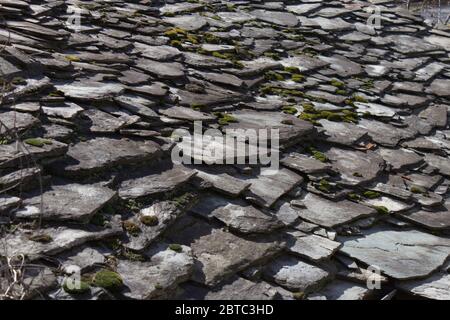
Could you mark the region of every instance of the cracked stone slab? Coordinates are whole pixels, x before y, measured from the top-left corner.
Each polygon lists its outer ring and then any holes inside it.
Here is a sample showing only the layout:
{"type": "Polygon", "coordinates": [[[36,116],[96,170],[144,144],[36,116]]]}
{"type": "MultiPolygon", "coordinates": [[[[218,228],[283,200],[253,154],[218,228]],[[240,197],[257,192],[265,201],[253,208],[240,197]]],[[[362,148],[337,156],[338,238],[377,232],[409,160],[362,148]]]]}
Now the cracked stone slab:
{"type": "Polygon", "coordinates": [[[289,290],[306,293],[314,291],[318,289],[331,279],[331,274],[327,271],[321,268],[297,259],[297,258],[290,256],[283,256],[278,258],[264,267],[263,273],[266,278],[289,290]]]}
{"type": "Polygon", "coordinates": [[[197,173],[194,171],[181,166],[176,166],[171,169],[162,172],[124,181],[119,185],[119,196],[123,199],[137,198],[147,196],[153,196],[172,191],[181,185],[186,183],[197,173]]]}
{"type": "Polygon", "coordinates": [[[16,218],[29,218],[31,219],[40,217],[45,220],[51,220],[62,221],[66,220],[87,222],[95,213],[116,196],[116,192],[108,188],[95,185],[86,185],[67,183],[62,182],[54,185],[50,189],[43,192],[42,215],[41,212],[41,195],[39,194],[23,200],[23,208],[15,212],[16,218]]]}
{"type": "Polygon", "coordinates": [[[343,200],[338,202],[331,201],[320,197],[312,193],[308,193],[302,200],[303,208],[298,208],[299,216],[303,219],[324,227],[331,228],[339,225],[348,223],[361,218],[365,218],[375,214],[376,210],[367,206],[352,202],[347,200],[343,200]]]}
{"type": "Polygon", "coordinates": [[[288,154],[287,156],[281,159],[281,163],[285,166],[289,168],[303,173],[310,174],[323,173],[332,171],[332,167],[330,164],[324,163],[312,157],[305,155],[293,152],[288,154]]]}
{"type": "Polygon", "coordinates": [[[161,244],[148,250],[145,254],[149,257],[149,261],[144,262],[125,260],[119,260],[117,267],[117,271],[122,277],[125,288],[122,293],[127,298],[143,300],[148,299],[164,298],[173,293],[176,289],[179,283],[183,282],[189,279],[193,271],[194,261],[191,249],[186,246],[181,246],[181,251],[177,251],[171,250],[166,244],[161,244]]]}
{"type": "Polygon", "coordinates": [[[221,221],[231,229],[236,230],[245,234],[254,233],[269,233],[283,226],[281,222],[277,220],[275,216],[261,211],[241,200],[230,200],[222,197],[210,195],[199,201],[191,210],[198,215],[208,218],[214,217],[221,221]]]}
{"type": "Polygon", "coordinates": [[[384,146],[389,147],[394,147],[398,145],[401,142],[399,141],[413,138],[417,133],[416,129],[410,128],[398,128],[386,123],[378,121],[365,119],[361,119],[358,124],[358,126],[368,131],[368,135],[372,138],[372,140],[384,146]]]}
{"type": "Polygon", "coordinates": [[[394,149],[380,148],[377,152],[381,155],[388,165],[390,165],[393,170],[402,170],[407,168],[416,166],[422,163],[425,160],[421,156],[414,152],[410,150],[401,148],[402,149],[394,149]]]}
{"type": "Polygon", "coordinates": [[[322,118],[319,122],[324,130],[324,137],[319,137],[319,139],[322,139],[328,142],[349,146],[355,145],[364,138],[367,137],[367,131],[353,124],[341,122],[335,122],[323,119],[322,118]]]}
{"type": "Polygon", "coordinates": [[[346,238],[342,239],[343,245],[340,250],[351,257],[368,265],[374,265],[380,268],[381,272],[395,279],[404,280],[423,277],[427,276],[444,264],[450,253],[450,240],[415,230],[400,230],[376,229],[372,228],[371,230],[366,230],[363,237],[350,239],[346,238]]]}
{"type": "Polygon", "coordinates": [[[55,170],[64,174],[72,176],[83,174],[88,174],[103,171],[114,166],[123,165],[127,165],[138,162],[149,161],[159,157],[161,152],[159,146],[155,143],[150,141],[140,142],[127,139],[116,139],[110,138],[98,137],[88,141],[76,143],[70,147],[67,153],[68,159],[62,161],[57,163],[55,170]]]}
{"type": "Polygon", "coordinates": [[[241,194],[248,189],[251,184],[250,182],[246,182],[232,176],[226,173],[216,172],[210,169],[202,169],[196,168],[197,174],[196,176],[204,181],[212,184],[212,188],[228,196],[237,197],[241,194]]]}
{"type": "Polygon", "coordinates": [[[49,104],[41,107],[44,114],[51,117],[59,117],[64,119],[71,120],[78,116],[80,113],[84,111],[84,109],[78,105],[74,103],[66,102],[68,103],[53,105],[55,104],[49,104]]]}
{"type": "Polygon", "coordinates": [[[411,212],[406,212],[401,214],[401,217],[411,222],[425,227],[432,230],[444,230],[450,228],[450,200],[446,200],[442,207],[434,210],[418,210],[411,212]]]}

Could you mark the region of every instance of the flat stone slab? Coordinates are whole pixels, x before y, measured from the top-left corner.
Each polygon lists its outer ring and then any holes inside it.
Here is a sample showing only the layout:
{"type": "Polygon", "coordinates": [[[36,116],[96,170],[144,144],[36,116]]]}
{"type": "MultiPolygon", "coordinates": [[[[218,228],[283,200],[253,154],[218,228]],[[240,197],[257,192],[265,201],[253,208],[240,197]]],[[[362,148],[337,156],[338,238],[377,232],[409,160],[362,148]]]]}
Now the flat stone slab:
{"type": "Polygon", "coordinates": [[[23,254],[33,260],[39,258],[44,255],[54,255],[83,244],[89,241],[93,241],[122,234],[122,228],[115,217],[111,228],[95,230],[76,229],[67,227],[45,228],[29,232],[20,230],[9,236],[6,245],[0,249],[0,255],[5,256],[5,255],[12,256],[23,254]],[[33,241],[34,238],[38,239],[42,236],[50,241],[33,241]]]}
{"type": "Polygon", "coordinates": [[[195,206],[190,210],[199,215],[208,218],[214,217],[221,221],[231,229],[247,234],[248,233],[269,233],[283,226],[281,222],[277,220],[275,216],[263,212],[248,204],[244,201],[238,200],[231,200],[217,196],[210,195],[203,199],[195,206]]]}
{"type": "Polygon", "coordinates": [[[318,289],[331,279],[331,275],[326,270],[304,262],[292,256],[283,256],[264,266],[263,275],[270,280],[287,289],[293,291],[307,293],[318,289]]]}
{"type": "Polygon", "coordinates": [[[36,195],[23,201],[23,207],[14,214],[18,218],[28,218],[32,219],[40,217],[45,220],[55,220],[59,221],[66,220],[82,221],[87,222],[92,216],[115,196],[116,192],[108,188],[95,185],[89,185],[73,184],[68,182],[56,184],[42,194],[43,199],[42,206],[42,215],[41,212],[41,195],[36,195]]]}
{"type": "Polygon", "coordinates": [[[52,117],[57,117],[69,120],[71,120],[77,117],[84,109],[78,105],[74,103],[66,102],[68,103],[52,105],[54,104],[51,104],[43,106],[42,105],[42,110],[45,115],[52,117]]]}
{"type": "Polygon", "coordinates": [[[333,147],[325,153],[330,160],[334,170],[340,174],[340,178],[339,183],[350,186],[355,186],[372,181],[378,177],[385,167],[385,163],[382,157],[376,153],[372,151],[363,152],[340,149],[333,147]]]}
{"type": "Polygon", "coordinates": [[[299,255],[301,257],[309,259],[316,262],[322,260],[328,259],[338,250],[341,245],[339,242],[333,241],[323,237],[312,234],[307,234],[300,231],[291,231],[287,233],[288,237],[287,244],[287,248],[289,252],[295,255],[299,255]]]}
{"type": "Polygon", "coordinates": [[[174,106],[167,109],[160,109],[159,112],[160,113],[166,116],[177,119],[192,121],[201,121],[210,122],[216,119],[216,117],[206,113],[194,110],[191,108],[175,106],[174,106]]]}
{"type": "Polygon", "coordinates": [[[255,10],[250,12],[250,14],[260,20],[265,22],[287,27],[294,27],[300,22],[294,14],[288,12],[284,12],[264,10],[255,10]]]}
{"type": "Polygon", "coordinates": [[[226,173],[216,172],[210,169],[202,169],[196,168],[197,175],[195,176],[206,182],[212,184],[212,188],[226,195],[234,197],[238,196],[248,189],[251,183],[243,181],[230,175],[226,173]]]}
{"type": "Polygon", "coordinates": [[[308,300],[364,300],[370,297],[373,291],[362,285],[356,284],[351,282],[339,280],[335,280],[317,293],[312,294],[308,296],[308,300]]]}
{"type": "Polygon", "coordinates": [[[423,162],[423,158],[419,155],[411,150],[405,149],[393,149],[382,148],[378,149],[379,153],[390,167],[394,170],[401,170],[421,164],[423,162]]]}
{"type": "Polygon", "coordinates": [[[197,173],[193,170],[188,169],[182,166],[175,166],[174,168],[158,173],[134,179],[127,180],[121,183],[119,187],[119,196],[123,199],[137,198],[147,196],[153,196],[172,191],[179,186],[185,183],[197,173]]]}
{"type": "Polygon", "coordinates": [[[272,207],[279,198],[303,182],[303,177],[290,170],[282,168],[275,174],[271,175],[260,175],[256,177],[244,180],[251,184],[246,195],[247,200],[251,201],[260,205],[268,208],[272,207]]]}
{"type": "Polygon", "coordinates": [[[160,244],[156,247],[151,249],[145,253],[149,257],[149,261],[144,262],[125,260],[118,261],[117,271],[121,276],[123,280],[125,288],[122,293],[127,298],[143,300],[144,299],[150,299],[163,298],[170,294],[177,288],[178,284],[189,279],[193,271],[194,261],[190,248],[186,246],[182,246],[179,252],[170,249],[167,245],[160,244]]]}
{"type": "Polygon", "coordinates": [[[0,129],[0,133],[1,135],[5,134],[11,130],[17,130],[18,132],[22,132],[32,128],[40,125],[40,120],[30,114],[12,111],[0,113],[0,122],[1,120],[0,129]]]}
{"type": "Polygon", "coordinates": [[[332,171],[332,167],[330,164],[324,163],[312,157],[305,155],[293,152],[288,154],[287,156],[281,159],[281,163],[285,166],[289,168],[306,174],[310,174],[321,173],[332,171]]]}
{"type": "Polygon", "coordinates": [[[425,210],[419,210],[411,212],[406,212],[401,214],[401,217],[409,221],[422,226],[429,229],[434,230],[444,230],[450,228],[450,202],[448,199],[443,205],[443,207],[438,209],[429,211],[425,210]]]}
{"type": "Polygon", "coordinates": [[[8,213],[9,210],[14,208],[20,206],[21,202],[21,198],[10,196],[1,195],[0,198],[0,215],[4,213],[8,213]]]}
{"type": "Polygon", "coordinates": [[[400,230],[402,231],[377,229],[366,230],[363,237],[350,239],[346,238],[342,238],[343,246],[340,250],[351,257],[368,265],[377,266],[386,275],[399,280],[405,280],[427,276],[444,264],[450,253],[450,240],[415,230],[400,230]]]}
{"type": "Polygon", "coordinates": [[[342,122],[334,122],[323,119],[318,121],[324,130],[324,137],[319,138],[328,142],[349,146],[356,145],[360,140],[367,136],[367,131],[353,124],[342,122]]]}
{"type": "Polygon", "coordinates": [[[360,218],[364,218],[372,215],[376,213],[375,209],[356,203],[347,200],[343,200],[338,202],[331,201],[320,197],[312,193],[308,193],[303,199],[302,202],[304,208],[299,209],[299,216],[303,219],[322,226],[330,228],[343,224],[348,223],[360,218]]]}
{"type": "Polygon", "coordinates": [[[164,79],[175,79],[179,78],[184,77],[184,69],[183,65],[177,62],[157,62],[147,59],[142,59],[137,62],[136,67],[142,70],[147,72],[151,75],[164,79]]]}
{"type": "Polygon", "coordinates": [[[114,166],[123,165],[128,165],[132,163],[147,161],[157,158],[161,152],[159,146],[155,143],[150,141],[142,142],[134,141],[126,139],[116,139],[110,138],[98,137],[85,142],[80,142],[70,147],[67,153],[69,158],[58,163],[55,169],[66,175],[74,176],[77,175],[103,171],[114,166]]]}
{"type": "Polygon", "coordinates": [[[83,81],[76,81],[71,83],[63,84],[56,84],[55,87],[58,90],[63,92],[65,97],[84,101],[107,100],[119,95],[126,89],[123,85],[115,83],[105,83],[88,80],[83,81]]]}
{"type": "Polygon", "coordinates": [[[253,264],[257,264],[270,258],[276,254],[281,250],[281,243],[270,237],[264,239],[256,240],[245,239],[223,231],[215,229],[211,233],[200,237],[191,244],[192,251],[198,263],[194,275],[193,279],[197,282],[205,284],[209,286],[217,284],[226,277],[242,270],[253,264]]]}
{"type": "Polygon", "coordinates": [[[358,126],[368,131],[368,135],[372,138],[372,140],[384,146],[389,147],[394,147],[398,145],[401,140],[411,139],[417,134],[416,130],[408,128],[398,128],[386,123],[378,121],[373,120],[361,119],[358,124],[358,126]]]}

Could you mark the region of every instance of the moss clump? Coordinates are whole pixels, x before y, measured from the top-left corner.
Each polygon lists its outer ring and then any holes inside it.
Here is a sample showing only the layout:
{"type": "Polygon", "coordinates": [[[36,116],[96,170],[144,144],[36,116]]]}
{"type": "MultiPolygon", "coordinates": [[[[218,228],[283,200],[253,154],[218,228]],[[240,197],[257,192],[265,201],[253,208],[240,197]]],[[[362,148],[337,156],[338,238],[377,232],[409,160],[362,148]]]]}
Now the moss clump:
{"type": "Polygon", "coordinates": [[[426,194],[427,192],[427,190],[423,187],[417,185],[413,185],[410,189],[411,192],[417,194],[426,194]]]}
{"type": "Polygon", "coordinates": [[[355,102],[366,103],[369,101],[365,98],[361,96],[357,95],[353,95],[353,99],[355,102]]]}
{"type": "Polygon", "coordinates": [[[46,234],[38,234],[29,237],[29,240],[36,242],[43,243],[49,243],[53,241],[53,239],[50,235],[46,234]]]}
{"type": "Polygon", "coordinates": [[[30,138],[25,140],[24,139],[24,144],[25,143],[32,146],[39,147],[41,148],[42,147],[46,145],[51,145],[53,142],[50,140],[39,138],[30,138]]]}
{"type": "Polygon", "coordinates": [[[169,247],[169,249],[179,253],[180,252],[182,252],[182,246],[178,244],[170,244],[169,247]]]}
{"type": "Polygon", "coordinates": [[[236,118],[233,116],[229,114],[225,113],[217,112],[218,113],[214,113],[219,119],[218,118],[218,123],[223,126],[229,124],[229,123],[238,122],[236,118]]]}
{"type": "Polygon", "coordinates": [[[388,214],[389,212],[388,208],[387,208],[384,206],[374,206],[375,210],[376,209],[378,213],[383,214],[388,214]]]}
{"type": "Polygon", "coordinates": [[[290,66],[288,67],[284,67],[284,71],[289,73],[296,74],[300,74],[300,72],[299,68],[290,66]]]}
{"type": "Polygon", "coordinates": [[[129,221],[124,221],[123,224],[124,229],[131,235],[134,236],[138,236],[142,231],[138,225],[133,222],[128,220],[129,221]]]}
{"type": "Polygon", "coordinates": [[[92,280],[92,284],[98,287],[106,289],[112,291],[119,289],[123,286],[123,281],[121,276],[117,273],[109,270],[103,269],[94,275],[92,280]]]}
{"type": "Polygon", "coordinates": [[[270,58],[274,60],[280,60],[280,57],[278,53],[274,52],[265,52],[264,55],[265,56],[270,58]]]}
{"type": "Polygon", "coordinates": [[[265,77],[267,80],[278,81],[283,81],[284,79],[283,75],[274,71],[268,71],[265,73],[265,77]]]}
{"type": "Polygon", "coordinates": [[[170,28],[170,29],[164,32],[164,35],[172,39],[176,39],[179,40],[187,35],[187,31],[181,28],[175,27],[174,28],[170,28]]]}
{"type": "Polygon", "coordinates": [[[362,174],[358,172],[354,172],[353,175],[353,176],[358,177],[363,177],[363,175],[362,174]]]}
{"type": "Polygon", "coordinates": [[[71,287],[73,286],[69,285],[68,280],[65,280],[62,286],[62,289],[67,293],[76,295],[77,294],[83,294],[89,291],[90,291],[90,286],[87,282],[83,281],[80,281],[78,287],[71,287]]]}
{"type": "Polygon", "coordinates": [[[332,121],[339,122],[343,120],[343,117],[339,114],[335,113],[331,113],[326,116],[326,117],[327,120],[332,121]]]}
{"type": "Polygon", "coordinates": [[[288,114],[295,115],[298,111],[295,107],[291,106],[284,106],[282,109],[283,112],[288,114]]]}
{"type": "Polygon", "coordinates": [[[329,182],[325,179],[321,179],[317,187],[317,189],[325,193],[329,193],[331,190],[331,186],[329,182]]]}
{"type": "Polygon", "coordinates": [[[150,226],[154,226],[158,225],[159,221],[158,217],[153,215],[144,215],[140,217],[140,221],[145,225],[150,226]]]}
{"type": "Polygon", "coordinates": [[[357,201],[361,200],[361,198],[358,194],[354,193],[349,193],[347,196],[348,199],[352,200],[357,201]]]}
{"type": "Polygon", "coordinates": [[[366,198],[371,199],[379,198],[381,195],[380,193],[375,191],[368,190],[363,192],[363,196],[366,198]]]}
{"type": "Polygon", "coordinates": [[[191,192],[188,192],[178,197],[173,198],[172,200],[178,208],[185,208],[193,204],[197,198],[197,196],[196,194],[191,192]]]}
{"type": "Polygon", "coordinates": [[[327,163],[329,159],[327,158],[325,154],[317,150],[312,147],[308,147],[307,150],[315,159],[325,163],[326,161],[327,163]]]}
{"type": "Polygon", "coordinates": [[[182,48],[182,42],[179,40],[171,40],[170,43],[171,46],[178,48],[182,48]]]}
{"type": "Polygon", "coordinates": [[[342,89],[339,89],[335,91],[336,94],[345,96],[347,95],[347,91],[342,89]]]}
{"type": "Polygon", "coordinates": [[[218,52],[212,52],[212,56],[218,58],[223,59],[227,59],[230,57],[225,54],[218,52]]]}
{"type": "Polygon", "coordinates": [[[305,78],[303,75],[299,74],[294,74],[291,76],[291,80],[298,83],[302,82],[306,79],[305,78]]]}
{"type": "Polygon", "coordinates": [[[65,56],[65,59],[71,62],[77,62],[81,61],[80,58],[74,55],[69,55],[65,56]]]}
{"type": "Polygon", "coordinates": [[[303,300],[305,297],[305,293],[303,292],[294,292],[293,294],[292,292],[292,297],[296,300],[303,300]]]}
{"type": "Polygon", "coordinates": [[[124,247],[121,251],[120,256],[128,260],[133,261],[138,261],[142,262],[147,260],[145,256],[141,254],[137,253],[125,248],[124,247]]]}
{"type": "Polygon", "coordinates": [[[333,78],[330,82],[330,86],[331,85],[337,88],[343,88],[345,87],[345,83],[342,82],[338,80],[334,79],[333,78]]]}

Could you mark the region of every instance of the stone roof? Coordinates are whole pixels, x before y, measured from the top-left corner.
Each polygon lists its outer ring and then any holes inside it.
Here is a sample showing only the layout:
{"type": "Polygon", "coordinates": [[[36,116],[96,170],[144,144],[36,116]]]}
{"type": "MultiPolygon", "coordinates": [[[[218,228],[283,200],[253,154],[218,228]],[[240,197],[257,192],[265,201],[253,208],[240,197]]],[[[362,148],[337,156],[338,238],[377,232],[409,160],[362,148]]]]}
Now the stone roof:
{"type": "MultiPolygon", "coordinates": [[[[0,0],[0,75],[2,90],[0,105],[0,298],[97,299],[382,299],[399,293],[429,299],[450,299],[450,211],[450,134],[448,118],[450,107],[450,28],[431,28],[421,17],[397,6],[396,1],[236,1],[214,0],[182,1],[100,1],[0,0]],[[180,146],[176,131],[194,132],[196,121],[201,121],[204,130],[251,129],[278,129],[280,168],[275,175],[266,175],[263,164],[227,163],[228,157],[212,155],[203,163],[175,163],[171,152],[180,146]],[[72,272],[78,266],[86,287],[78,292],[68,289],[66,275],[72,272]],[[107,270],[119,276],[119,283],[114,289],[100,282],[107,270]],[[7,269],[23,270],[23,279],[11,287],[7,269]],[[380,27],[371,24],[374,4],[381,13],[380,27]],[[381,290],[366,285],[380,282],[381,290]],[[7,267],[5,257],[13,259],[7,267]]],[[[250,147],[243,160],[253,156],[250,147]]],[[[199,160],[195,153],[188,159],[199,160]]]]}

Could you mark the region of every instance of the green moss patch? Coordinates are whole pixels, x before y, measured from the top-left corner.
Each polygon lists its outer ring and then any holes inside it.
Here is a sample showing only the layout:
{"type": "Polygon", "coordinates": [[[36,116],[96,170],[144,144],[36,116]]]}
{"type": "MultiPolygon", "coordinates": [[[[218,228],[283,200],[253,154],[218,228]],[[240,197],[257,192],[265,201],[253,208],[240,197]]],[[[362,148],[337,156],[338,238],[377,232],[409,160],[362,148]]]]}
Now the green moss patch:
{"type": "Polygon", "coordinates": [[[98,287],[113,291],[120,289],[123,285],[123,280],[121,276],[117,273],[109,270],[103,269],[94,275],[92,280],[92,284],[98,287]]]}
{"type": "Polygon", "coordinates": [[[23,141],[23,142],[29,145],[42,148],[43,147],[46,145],[51,145],[53,142],[51,140],[40,138],[30,138],[23,141]]]}
{"type": "Polygon", "coordinates": [[[72,287],[72,285],[69,285],[68,280],[65,280],[62,286],[62,289],[67,293],[76,295],[78,294],[82,294],[86,293],[90,291],[90,286],[87,282],[83,281],[81,281],[79,282],[79,286],[75,287],[72,287]]]}

